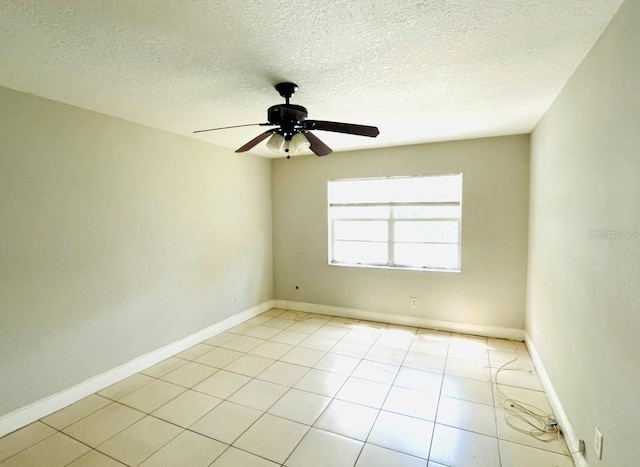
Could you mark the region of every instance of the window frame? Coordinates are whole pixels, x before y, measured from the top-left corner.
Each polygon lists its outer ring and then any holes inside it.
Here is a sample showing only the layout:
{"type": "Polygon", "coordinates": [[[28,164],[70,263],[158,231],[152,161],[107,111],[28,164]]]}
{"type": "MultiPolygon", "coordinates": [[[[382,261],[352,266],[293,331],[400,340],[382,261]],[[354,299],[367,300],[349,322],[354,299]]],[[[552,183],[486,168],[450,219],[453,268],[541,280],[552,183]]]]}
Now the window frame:
{"type": "Polygon", "coordinates": [[[332,266],[421,271],[428,272],[447,272],[460,273],[462,269],[462,202],[463,176],[462,172],[430,175],[377,177],[327,180],[327,186],[328,253],[328,265],[332,266]],[[385,202],[371,202],[337,203],[331,201],[331,184],[335,182],[394,179],[409,179],[453,176],[460,176],[460,201],[385,202]],[[336,240],[340,241],[360,241],[364,243],[384,243],[387,247],[387,263],[353,263],[335,260],[334,256],[335,230],[336,221],[355,221],[359,222],[378,221],[383,221],[387,223],[388,233],[386,241],[361,240],[336,240]],[[397,243],[407,243],[437,245],[457,245],[457,267],[449,268],[442,267],[405,265],[395,262],[395,247],[397,243]],[[456,222],[458,235],[456,242],[397,242],[395,228],[398,222],[444,222],[456,222]],[[435,217],[397,218],[394,208],[406,206],[459,207],[458,215],[451,217],[435,217]],[[338,207],[388,207],[388,217],[373,217],[369,218],[357,217],[345,217],[333,218],[331,209],[338,207]]]}

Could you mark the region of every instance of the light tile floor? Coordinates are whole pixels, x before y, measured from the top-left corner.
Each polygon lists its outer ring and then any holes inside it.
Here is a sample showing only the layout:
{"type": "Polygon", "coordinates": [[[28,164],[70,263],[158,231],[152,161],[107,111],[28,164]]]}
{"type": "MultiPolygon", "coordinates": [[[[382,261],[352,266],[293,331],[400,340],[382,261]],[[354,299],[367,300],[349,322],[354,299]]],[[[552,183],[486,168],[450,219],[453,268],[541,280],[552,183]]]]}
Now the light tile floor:
{"type": "Polygon", "coordinates": [[[212,466],[365,467],[394,466],[573,467],[563,439],[545,443],[513,429],[505,420],[502,402],[507,397],[530,403],[549,413],[551,409],[523,343],[350,319],[273,309],[13,433],[0,439],[0,466],[212,466]],[[518,357],[508,368],[521,369],[499,373],[500,391],[493,382],[498,367],[518,357]]]}

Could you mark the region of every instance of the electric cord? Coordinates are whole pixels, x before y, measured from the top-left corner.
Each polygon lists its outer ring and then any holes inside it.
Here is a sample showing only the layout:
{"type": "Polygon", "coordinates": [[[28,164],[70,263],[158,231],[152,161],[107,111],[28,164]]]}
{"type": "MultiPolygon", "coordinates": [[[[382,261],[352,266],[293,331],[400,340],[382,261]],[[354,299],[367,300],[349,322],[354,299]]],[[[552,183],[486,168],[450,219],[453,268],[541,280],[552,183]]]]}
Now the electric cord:
{"type": "MultiPolygon", "coordinates": [[[[529,370],[522,368],[505,368],[509,365],[518,360],[517,354],[516,357],[499,367],[493,379],[497,392],[505,399],[501,404],[504,410],[506,423],[513,429],[519,432],[529,435],[542,442],[548,443],[560,439],[562,431],[553,413],[546,413],[541,409],[531,404],[508,397],[500,388],[501,384],[498,380],[499,374],[504,371],[526,372],[529,373],[529,370]],[[518,420],[529,427],[529,429],[518,427],[512,420],[518,420]]],[[[564,442],[561,446],[564,453],[569,456],[576,454],[584,453],[582,449],[570,451],[564,442]]]]}
{"type": "Polygon", "coordinates": [[[529,370],[522,368],[507,368],[507,366],[517,361],[519,357],[516,355],[513,359],[500,366],[496,371],[493,381],[497,391],[504,399],[501,403],[505,416],[505,421],[509,427],[521,433],[526,434],[542,442],[548,443],[559,439],[561,432],[555,417],[552,413],[547,413],[535,405],[522,401],[508,397],[501,389],[501,384],[498,380],[501,373],[505,371],[524,372],[529,373],[529,370]]]}

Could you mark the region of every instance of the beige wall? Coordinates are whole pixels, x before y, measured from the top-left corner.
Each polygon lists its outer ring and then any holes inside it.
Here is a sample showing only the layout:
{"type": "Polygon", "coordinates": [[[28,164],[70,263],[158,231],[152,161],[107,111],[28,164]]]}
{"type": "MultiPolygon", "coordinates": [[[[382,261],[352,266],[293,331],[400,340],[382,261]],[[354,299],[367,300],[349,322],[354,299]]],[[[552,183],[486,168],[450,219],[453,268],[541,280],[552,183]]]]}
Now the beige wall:
{"type": "Polygon", "coordinates": [[[226,149],[66,105],[0,88],[0,381],[0,416],[174,341],[254,305],[273,298],[271,220],[270,161],[249,155],[239,156],[226,149]],[[240,303],[234,307],[233,296],[240,296],[240,303]]]}
{"type": "Polygon", "coordinates": [[[524,328],[527,241],[529,140],[527,135],[503,137],[333,154],[322,158],[313,156],[274,160],[272,170],[275,297],[281,299],[469,324],[524,328]],[[462,273],[441,273],[327,266],[327,180],[333,179],[401,175],[425,175],[463,172],[462,273]],[[410,309],[409,297],[419,297],[418,309],[410,309]]]}
{"type": "Polygon", "coordinates": [[[531,204],[527,328],[578,437],[586,441],[588,465],[618,467],[638,465],[640,457],[640,397],[640,238],[592,239],[592,229],[617,231],[623,229],[640,233],[640,1],[626,1],[532,135],[531,204]],[[597,460],[593,448],[594,428],[597,424],[604,437],[602,462],[597,460]]]}

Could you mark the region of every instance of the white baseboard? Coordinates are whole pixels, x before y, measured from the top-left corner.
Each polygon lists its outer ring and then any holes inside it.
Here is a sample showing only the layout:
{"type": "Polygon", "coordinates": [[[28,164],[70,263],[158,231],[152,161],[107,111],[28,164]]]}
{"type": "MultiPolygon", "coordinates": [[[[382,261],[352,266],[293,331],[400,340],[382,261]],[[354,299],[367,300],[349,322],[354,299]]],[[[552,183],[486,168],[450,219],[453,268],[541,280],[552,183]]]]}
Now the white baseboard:
{"type": "Polygon", "coordinates": [[[75,386],[40,400],[0,417],[0,437],[16,430],[84,398],[180,352],[264,312],[275,306],[274,301],[270,300],[256,306],[243,311],[186,337],[137,358],[106,372],[82,382],[75,386]]]}
{"type": "MultiPolygon", "coordinates": [[[[384,322],[402,325],[421,327],[477,335],[521,341],[525,340],[525,332],[519,329],[465,324],[445,321],[439,321],[393,314],[377,313],[363,310],[282,300],[270,300],[232,316],[186,337],[139,357],[102,374],[98,375],[70,388],[23,407],[0,417],[0,437],[38,420],[145,369],[194,345],[218,334],[274,307],[313,313],[384,322]]],[[[577,466],[583,467],[582,463],[577,466]]]]}
{"type": "Polygon", "coordinates": [[[525,341],[532,360],[558,422],[560,428],[566,441],[574,462],[577,467],[589,467],[584,455],[579,450],[579,440],[574,430],[546,371],[537,350],[528,333],[525,333],[525,341]]]}
{"type": "Polygon", "coordinates": [[[525,335],[524,330],[520,329],[457,323],[455,322],[433,320],[393,314],[379,313],[356,309],[282,300],[275,300],[275,307],[305,312],[384,322],[402,325],[427,328],[476,335],[520,341],[524,341],[525,335]]]}

